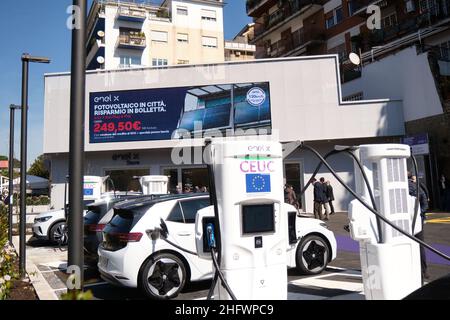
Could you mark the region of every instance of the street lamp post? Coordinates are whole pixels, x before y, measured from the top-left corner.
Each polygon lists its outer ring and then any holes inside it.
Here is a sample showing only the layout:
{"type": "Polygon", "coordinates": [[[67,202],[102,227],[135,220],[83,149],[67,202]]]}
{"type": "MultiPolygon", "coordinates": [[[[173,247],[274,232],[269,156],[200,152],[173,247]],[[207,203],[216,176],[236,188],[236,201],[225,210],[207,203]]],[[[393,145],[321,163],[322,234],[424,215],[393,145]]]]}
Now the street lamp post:
{"type": "Polygon", "coordinates": [[[27,138],[28,94],[28,78],[29,64],[30,62],[39,63],[50,63],[49,58],[31,56],[26,53],[21,56],[22,62],[22,98],[21,105],[22,109],[21,116],[21,143],[20,188],[20,219],[19,234],[20,238],[19,255],[19,271],[22,278],[25,275],[26,259],[25,240],[26,234],[26,179],[27,157],[27,138]]]}
{"type": "Polygon", "coordinates": [[[12,236],[13,214],[13,197],[14,193],[13,190],[14,168],[14,139],[15,127],[14,129],[15,123],[15,110],[22,108],[18,105],[10,104],[10,128],[9,161],[9,187],[8,191],[9,195],[8,194],[9,199],[8,206],[9,210],[8,215],[8,239],[11,245],[12,243],[12,236]]]}
{"type": "Polygon", "coordinates": [[[68,271],[74,268],[78,269],[78,287],[67,289],[75,291],[83,289],[84,270],[83,237],[83,185],[84,163],[84,128],[85,104],[86,40],[87,0],[73,0],[73,9],[76,14],[74,18],[78,22],[72,29],[71,79],[70,108],[70,132],[69,155],[69,199],[68,232],[69,237],[68,246],[68,271]]]}

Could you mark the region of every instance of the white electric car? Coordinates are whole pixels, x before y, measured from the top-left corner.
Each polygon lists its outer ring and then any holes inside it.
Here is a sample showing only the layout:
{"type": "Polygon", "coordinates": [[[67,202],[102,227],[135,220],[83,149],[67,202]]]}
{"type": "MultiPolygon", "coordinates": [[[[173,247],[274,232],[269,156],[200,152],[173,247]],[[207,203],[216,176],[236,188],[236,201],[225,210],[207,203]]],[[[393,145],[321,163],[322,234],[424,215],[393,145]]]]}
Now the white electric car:
{"type": "MultiPolygon", "coordinates": [[[[68,239],[67,238],[67,233],[65,232],[66,226],[66,219],[64,209],[59,209],[41,213],[37,215],[32,226],[33,235],[36,239],[47,240],[56,243],[66,244],[68,239]]],[[[92,200],[84,200],[84,212],[85,214],[88,205],[94,201],[92,200]]]]}
{"type": "MultiPolygon", "coordinates": [[[[98,250],[99,258],[98,268],[103,279],[113,284],[117,285],[142,289],[148,297],[156,299],[170,299],[176,297],[188,282],[212,278],[212,262],[180,250],[161,239],[152,239],[148,236],[151,231],[161,227],[161,218],[165,223],[169,233],[168,240],[179,246],[192,252],[196,252],[195,229],[195,220],[197,211],[210,206],[209,194],[191,194],[193,195],[174,196],[146,201],[141,200],[129,201],[125,205],[118,204],[114,210],[114,217],[103,230],[103,241],[98,250]]],[[[287,267],[295,267],[308,274],[320,273],[336,255],[336,242],[333,232],[327,229],[325,224],[318,220],[305,218],[298,218],[296,208],[286,204],[285,209],[289,214],[292,225],[289,227],[290,241],[287,267]]]]}

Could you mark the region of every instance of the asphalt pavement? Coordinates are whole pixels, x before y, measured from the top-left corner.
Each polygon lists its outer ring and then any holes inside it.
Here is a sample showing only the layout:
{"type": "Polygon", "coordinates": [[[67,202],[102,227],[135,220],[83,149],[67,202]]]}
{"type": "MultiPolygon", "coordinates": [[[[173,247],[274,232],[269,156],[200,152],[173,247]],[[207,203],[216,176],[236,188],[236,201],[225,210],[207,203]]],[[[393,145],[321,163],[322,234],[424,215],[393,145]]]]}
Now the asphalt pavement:
{"type": "MultiPolygon", "coordinates": [[[[364,299],[361,275],[360,271],[361,267],[359,257],[359,244],[350,238],[349,234],[344,228],[348,221],[346,213],[338,213],[331,215],[327,224],[334,232],[337,240],[338,248],[337,257],[322,274],[315,276],[303,276],[295,269],[288,270],[288,300],[322,300],[327,299],[350,300],[359,300],[364,299]]],[[[58,298],[65,290],[67,277],[65,273],[67,257],[67,248],[57,248],[45,242],[29,239],[27,248],[28,257],[32,257],[32,261],[36,266],[38,271],[52,289],[58,298]]],[[[93,293],[94,299],[105,300],[141,300],[146,298],[139,290],[112,286],[101,279],[96,271],[91,269],[85,269],[85,288],[93,293]]],[[[450,213],[430,213],[424,227],[425,241],[450,256],[450,213]]],[[[431,252],[427,251],[427,258],[429,266],[428,272],[430,276],[429,282],[446,275],[450,274],[450,262],[445,260],[431,252]]],[[[176,299],[182,300],[201,300],[206,298],[211,282],[210,280],[188,284],[184,290],[176,299]]]]}

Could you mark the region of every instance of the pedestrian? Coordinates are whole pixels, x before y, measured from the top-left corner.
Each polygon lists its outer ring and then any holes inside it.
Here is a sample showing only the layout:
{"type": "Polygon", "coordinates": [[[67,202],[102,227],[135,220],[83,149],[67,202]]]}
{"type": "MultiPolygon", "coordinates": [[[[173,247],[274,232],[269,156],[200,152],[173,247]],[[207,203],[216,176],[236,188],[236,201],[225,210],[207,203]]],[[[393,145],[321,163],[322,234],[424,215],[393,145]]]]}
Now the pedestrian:
{"type": "Polygon", "coordinates": [[[297,210],[298,212],[299,208],[299,204],[294,190],[292,185],[286,185],[286,190],[287,196],[286,202],[294,206],[297,210]]]}
{"type": "Polygon", "coordinates": [[[311,181],[313,182],[314,192],[313,191],[314,197],[314,215],[316,219],[324,220],[323,219],[323,215],[322,211],[323,205],[325,202],[325,197],[324,186],[322,182],[318,181],[315,178],[311,181]]]}
{"type": "Polygon", "coordinates": [[[322,220],[327,221],[329,220],[330,210],[330,209],[327,196],[327,186],[324,178],[322,177],[320,178],[320,182],[322,185],[322,194],[323,192],[322,199],[322,205],[324,209],[325,213],[325,218],[322,220]]]}
{"type": "Polygon", "coordinates": [[[328,203],[330,210],[330,215],[332,215],[336,212],[335,211],[333,204],[334,199],[335,201],[333,188],[331,185],[330,181],[326,181],[326,195],[328,203]]]}
{"type": "MultiPolygon", "coordinates": [[[[420,209],[420,214],[422,225],[422,231],[416,234],[415,237],[423,241],[424,241],[424,228],[426,217],[426,212],[428,209],[428,197],[426,191],[419,182],[419,191],[417,192],[416,184],[417,182],[417,176],[411,176],[408,180],[409,194],[415,197],[418,195],[419,199],[420,209]]],[[[423,246],[420,246],[421,266],[422,274],[422,278],[429,279],[429,275],[427,271],[427,264],[425,250],[423,246]]]]}
{"type": "Polygon", "coordinates": [[[450,185],[448,181],[448,180],[444,174],[441,174],[441,176],[439,180],[439,187],[441,203],[440,208],[444,211],[450,211],[450,185]]]}

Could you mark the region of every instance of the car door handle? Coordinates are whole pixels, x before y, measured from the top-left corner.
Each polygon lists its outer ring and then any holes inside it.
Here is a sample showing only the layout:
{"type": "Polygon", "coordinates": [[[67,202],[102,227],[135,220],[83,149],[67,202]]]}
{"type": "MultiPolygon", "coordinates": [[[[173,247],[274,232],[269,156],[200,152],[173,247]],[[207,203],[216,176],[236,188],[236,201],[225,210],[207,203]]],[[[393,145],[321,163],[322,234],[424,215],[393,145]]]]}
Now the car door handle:
{"type": "Polygon", "coordinates": [[[191,232],[185,231],[180,231],[182,232],[178,232],[177,235],[180,236],[191,236],[192,234],[191,232]]]}

